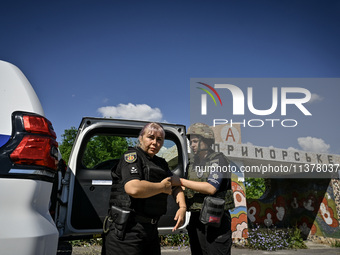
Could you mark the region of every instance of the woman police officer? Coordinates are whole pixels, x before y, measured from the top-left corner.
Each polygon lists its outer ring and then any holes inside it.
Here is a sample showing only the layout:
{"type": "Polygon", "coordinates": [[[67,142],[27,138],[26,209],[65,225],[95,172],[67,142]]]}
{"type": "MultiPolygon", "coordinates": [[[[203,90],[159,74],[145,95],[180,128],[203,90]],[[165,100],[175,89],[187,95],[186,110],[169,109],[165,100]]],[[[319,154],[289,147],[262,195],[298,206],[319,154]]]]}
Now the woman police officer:
{"type": "Polygon", "coordinates": [[[175,216],[177,223],[173,230],[175,230],[183,224],[185,219],[186,208],[184,195],[181,187],[176,187],[172,190],[171,181],[172,174],[165,160],[156,155],[163,145],[165,134],[163,127],[157,123],[148,123],[141,131],[139,137],[139,146],[130,149],[122,156],[116,170],[112,172],[113,182],[110,199],[110,216],[105,224],[108,231],[104,238],[104,242],[102,254],[127,254],[131,255],[140,254],[160,254],[160,244],[158,236],[157,224],[161,215],[165,214],[167,207],[167,196],[172,193],[179,206],[179,208],[175,216]]]}

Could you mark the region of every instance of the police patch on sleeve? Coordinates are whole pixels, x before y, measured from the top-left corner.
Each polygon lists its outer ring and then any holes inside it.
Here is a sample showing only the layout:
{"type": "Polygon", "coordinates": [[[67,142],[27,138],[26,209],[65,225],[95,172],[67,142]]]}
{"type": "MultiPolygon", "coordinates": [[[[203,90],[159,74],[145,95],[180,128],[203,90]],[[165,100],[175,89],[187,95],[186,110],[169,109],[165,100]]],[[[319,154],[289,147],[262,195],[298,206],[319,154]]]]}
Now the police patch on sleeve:
{"type": "Polygon", "coordinates": [[[124,158],[127,163],[134,163],[137,159],[137,153],[135,152],[130,152],[132,153],[128,153],[124,155],[124,158]]]}
{"type": "Polygon", "coordinates": [[[213,179],[217,180],[219,177],[219,175],[215,173],[215,174],[212,175],[213,179]]]}

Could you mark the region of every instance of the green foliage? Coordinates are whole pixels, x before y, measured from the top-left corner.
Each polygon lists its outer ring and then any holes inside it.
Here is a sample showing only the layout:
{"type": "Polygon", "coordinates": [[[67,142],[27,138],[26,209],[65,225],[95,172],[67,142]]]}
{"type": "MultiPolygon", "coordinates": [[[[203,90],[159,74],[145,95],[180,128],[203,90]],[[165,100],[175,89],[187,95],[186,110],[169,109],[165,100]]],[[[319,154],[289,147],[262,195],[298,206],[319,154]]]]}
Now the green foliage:
{"type": "Polygon", "coordinates": [[[74,127],[69,128],[71,129],[67,129],[63,132],[65,133],[61,135],[62,139],[61,145],[60,143],[59,145],[59,149],[63,159],[64,159],[66,163],[68,163],[71,151],[77,134],[77,129],[74,127]]]}
{"type": "Polygon", "coordinates": [[[340,248],[340,241],[336,240],[337,241],[332,242],[331,246],[336,248],[340,248]]]}
{"type": "MultiPolygon", "coordinates": [[[[83,163],[86,167],[91,168],[96,165],[107,160],[112,159],[119,158],[128,148],[128,146],[132,146],[133,144],[132,140],[128,138],[116,136],[106,135],[96,135],[89,139],[86,145],[86,149],[83,156],[83,163]]],[[[66,129],[62,135],[62,143],[58,146],[64,160],[68,163],[72,148],[76,138],[77,134],[77,130],[74,126],[69,129],[66,129]]]]}
{"type": "Polygon", "coordinates": [[[96,245],[101,246],[102,246],[103,242],[102,238],[96,238],[92,239],[87,239],[75,240],[69,241],[72,246],[77,247],[87,247],[96,245]]]}
{"type": "Polygon", "coordinates": [[[289,229],[288,231],[289,239],[288,237],[289,248],[296,249],[304,249],[308,247],[305,244],[301,235],[301,231],[296,227],[293,229],[289,229]]]}
{"type": "Polygon", "coordinates": [[[160,235],[160,242],[161,246],[169,246],[172,248],[174,248],[176,245],[178,249],[185,248],[189,247],[189,238],[188,234],[187,234],[181,233],[183,234],[176,234],[160,235]]]}
{"type": "Polygon", "coordinates": [[[246,198],[249,199],[257,199],[261,197],[264,193],[266,188],[265,183],[265,179],[261,178],[245,178],[244,184],[246,189],[246,198]]]}
{"type": "Polygon", "coordinates": [[[303,241],[300,230],[298,228],[290,229],[265,228],[260,228],[258,225],[257,227],[252,229],[248,229],[248,247],[252,249],[261,250],[265,250],[272,251],[291,248],[294,249],[303,249],[308,248],[303,241]]]}
{"type": "Polygon", "coordinates": [[[90,139],[87,144],[86,147],[82,162],[86,167],[91,168],[100,163],[110,159],[120,158],[120,157],[128,148],[129,144],[129,140],[124,137],[108,136],[101,135],[99,136],[95,136],[90,139]]]}

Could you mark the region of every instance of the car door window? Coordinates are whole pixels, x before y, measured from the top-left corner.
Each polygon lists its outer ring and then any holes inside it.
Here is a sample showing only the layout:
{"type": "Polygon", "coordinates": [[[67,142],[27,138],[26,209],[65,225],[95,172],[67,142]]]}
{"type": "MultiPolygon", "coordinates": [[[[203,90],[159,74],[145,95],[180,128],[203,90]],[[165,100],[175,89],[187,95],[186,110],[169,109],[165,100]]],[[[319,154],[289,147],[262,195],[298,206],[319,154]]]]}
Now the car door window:
{"type": "MultiPolygon", "coordinates": [[[[89,140],[86,145],[82,159],[82,165],[87,169],[111,169],[115,160],[119,159],[128,148],[129,147],[133,147],[137,145],[137,138],[133,137],[127,137],[108,135],[93,135],[89,140]]],[[[169,139],[165,139],[163,146],[157,154],[157,156],[164,158],[167,162],[169,166],[170,170],[172,170],[176,168],[178,164],[178,151],[175,142],[169,139]]]]}

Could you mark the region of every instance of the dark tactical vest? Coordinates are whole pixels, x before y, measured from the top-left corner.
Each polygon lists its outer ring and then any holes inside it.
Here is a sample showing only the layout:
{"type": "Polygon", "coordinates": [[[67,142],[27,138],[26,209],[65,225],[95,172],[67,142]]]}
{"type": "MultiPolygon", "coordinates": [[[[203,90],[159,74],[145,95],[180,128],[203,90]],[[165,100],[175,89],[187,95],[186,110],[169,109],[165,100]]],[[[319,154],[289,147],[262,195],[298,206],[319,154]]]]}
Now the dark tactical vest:
{"type": "MultiPolygon", "coordinates": [[[[222,158],[227,167],[229,165],[229,161],[223,153],[219,152],[213,152],[207,156],[205,165],[201,166],[196,169],[194,163],[190,163],[189,166],[187,179],[194,181],[203,182],[207,182],[208,178],[210,174],[209,168],[219,161],[217,158],[222,158]],[[198,171],[199,169],[204,171],[198,171]]],[[[226,203],[225,204],[225,210],[233,209],[235,206],[233,196],[233,192],[231,188],[231,174],[228,174],[229,181],[224,179],[221,184],[219,190],[212,196],[225,199],[226,203]]],[[[209,195],[200,193],[191,189],[186,188],[185,191],[186,203],[189,211],[197,211],[201,210],[204,198],[209,195]]],[[[221,164],[221,162],[218,163],[221,164]]]]}
{"type": "MultiPolygon", "coordinates": [[[[131,210],[139,214],[150,217],[159,217],[166,213],[167,207],[167,199],[168,195],[163,193],[147,198],[142,198],[144,199],[130,197],[125,191],[119,171],[116,170],[120,168],[120,163],[112,168],[111,172],[112,178],[112,182],[110,200],[110,208],[112,204],[123,209],[131,210]]],[[[124,159],[124,156],[132,152],[137,152],[137,163],[138,169],[142,169],[142,179],[147,181],[154,182],[159,182],[168,177],[167,172],[158,165],[164,165],[166,168],[166,163],[164,159],[154,156],[153,161],[156,161],[157,165],[153,164],[147,159],[147,155],[139,149],[135,148],[130,148],[123,156],[120,161],[121,163],[124,159]]]]}

